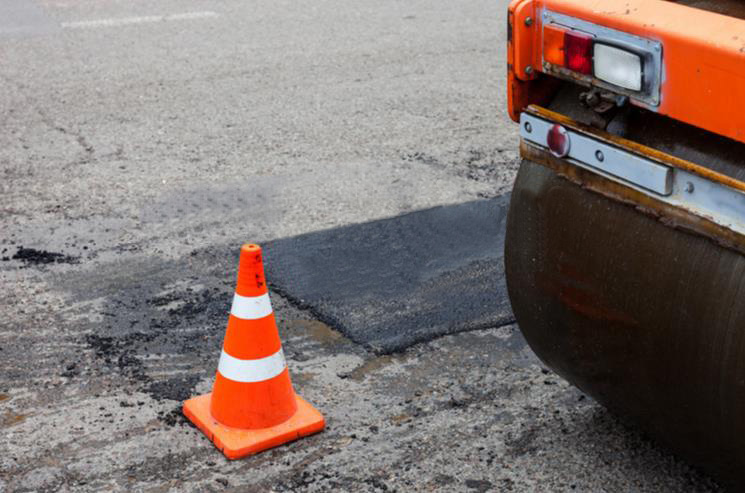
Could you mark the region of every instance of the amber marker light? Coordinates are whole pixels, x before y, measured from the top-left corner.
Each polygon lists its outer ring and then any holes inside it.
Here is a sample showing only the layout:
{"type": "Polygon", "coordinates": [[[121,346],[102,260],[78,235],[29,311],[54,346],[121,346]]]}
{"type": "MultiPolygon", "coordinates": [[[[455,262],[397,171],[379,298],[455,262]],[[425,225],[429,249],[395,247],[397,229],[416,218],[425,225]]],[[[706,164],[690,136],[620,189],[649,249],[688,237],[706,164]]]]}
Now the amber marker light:
{"type": "Polygon", "coordinates": [[[566,30],[552,25],[548,25],[544,27],[543,34],[543,60],[554,65],[564,67],[565,65],[565,57],[564,42],[566,30]]]}

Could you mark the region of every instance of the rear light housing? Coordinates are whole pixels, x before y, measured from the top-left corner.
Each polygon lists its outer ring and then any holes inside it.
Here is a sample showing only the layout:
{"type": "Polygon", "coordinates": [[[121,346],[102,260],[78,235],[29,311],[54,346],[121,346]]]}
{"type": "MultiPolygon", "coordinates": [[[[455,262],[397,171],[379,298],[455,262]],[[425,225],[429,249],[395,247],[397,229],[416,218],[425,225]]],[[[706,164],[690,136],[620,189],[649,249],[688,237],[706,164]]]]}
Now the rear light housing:
{"type": "Polygon", "coordinates": [[[551,11],[543,10],[542,18],[542,71],[554,76],[575,81],[587,86],[595,86],[620,94],[627,95],[633,102],[645,106],[658,106],[660,101],[660,92],[662,57],[662,46],[659,42],[629,34],[551,11]]]}
{"type": "Polygon", "coordinates": [[[544,28],[543,35],[543,56],[544,61],[556,66],[561,67],[580,74],[590,75],[593,71],[593,36],[555,26],[549,25],[544,28]]]}

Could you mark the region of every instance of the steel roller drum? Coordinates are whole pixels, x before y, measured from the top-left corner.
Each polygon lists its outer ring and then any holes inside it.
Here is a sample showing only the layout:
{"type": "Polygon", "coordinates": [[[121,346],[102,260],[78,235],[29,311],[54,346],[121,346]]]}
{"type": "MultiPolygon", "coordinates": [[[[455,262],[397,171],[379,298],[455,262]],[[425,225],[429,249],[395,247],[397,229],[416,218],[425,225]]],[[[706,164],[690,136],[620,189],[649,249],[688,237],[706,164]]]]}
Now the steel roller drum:
{"type": "Polygon", "coordinates": [[[717,476],[745,483],[745,257],[706,238],[677,230],[628,206],[579,187],[538,164],[523,161],[514,187],[507,227],[505,259],[508,290],[517,321],[532,349],[549,367],[612,410],[634,419],[649,433],[692,462],[703,466],[717,476]]]}
{"type": "MultiPolygon", "coordinates": [[[[745,256],[736,250],[721,246],[713,239],[688,231],[683,223],[671,224],[662,218],[577,185],[538,163],[523,160],[514,186],[508,218],[505,248],[505,264],[508,290],[517,322],[534,352],[552,369],[615,413],[630,418],[656,439],[738,491],[745,487],[745,256]]],[[[672,148],[699,159],[708,153],[676,145],[675,128],[655,126],[659,135],[642,125],[633,127],[659,148],[672,148]]],[[[734,169],[731,161],[745,156],[721,146],[710,155],[731,153],[732,160],[722,158],[718,169],[734,169]]],[[[564,97],[553,106],[559,108],[571,99],[564,97]]]]}

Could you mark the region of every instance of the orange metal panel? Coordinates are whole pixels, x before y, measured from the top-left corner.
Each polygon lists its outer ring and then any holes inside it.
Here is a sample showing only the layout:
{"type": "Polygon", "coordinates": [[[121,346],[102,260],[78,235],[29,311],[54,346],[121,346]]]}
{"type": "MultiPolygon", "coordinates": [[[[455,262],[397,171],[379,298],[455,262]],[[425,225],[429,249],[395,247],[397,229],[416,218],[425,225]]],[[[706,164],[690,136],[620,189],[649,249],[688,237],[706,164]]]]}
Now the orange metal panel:
{"type": "Polygon", "coordinates": [[[518,121],[520,112],[530,104],[545,104],[557,86],[555,81],[539,73],[541,59],[540,40],[541,24],[536,15],[535,0],[511,0],[508,9],[508,51],[507,55],[508,73],[508,113],[513,120],[518,121]]]}
{"type": "MultiPolygon", "coordinates": [[[[542,9],[548,9],[600,25],[662,42],[663,48],[663,75],[660,104],[657,111],[673,118],[745,143],[745,114],[740,107],[745,99],[745,21],[739,19],[662,0],[534,0],[529,7],[524,1],[512,2],[522,9],[533,8],[532,18],[539,17],[542,9]]],[[[521,56],[536,56],[518,39],[512,39],[515,47],[520,49],[521,56]]],[[[525,39],[539,47],[533,31],[525,39]]],[[[516,77],[522,77],[516,63],[513,67],[516,77]]],[[[512,37],[523,36],[523,32],[516,28],[512,37]]],[[[513,100],[530,100],[525,96],[512,96],[513,100]]],[[[534,62],[533,66],[537,71],[541,66],[534,62]]]]}
{"type": "Polygon", "coordinates": [[[535,61],[539,52],[540,24],[534,8],[535,2],[531,0],[515,0],[510,5],[510,31],[512,35],[512,49],[513,55],[512,64],[516,77],[522,80],[531,80],[535,78],[535,61]]]}

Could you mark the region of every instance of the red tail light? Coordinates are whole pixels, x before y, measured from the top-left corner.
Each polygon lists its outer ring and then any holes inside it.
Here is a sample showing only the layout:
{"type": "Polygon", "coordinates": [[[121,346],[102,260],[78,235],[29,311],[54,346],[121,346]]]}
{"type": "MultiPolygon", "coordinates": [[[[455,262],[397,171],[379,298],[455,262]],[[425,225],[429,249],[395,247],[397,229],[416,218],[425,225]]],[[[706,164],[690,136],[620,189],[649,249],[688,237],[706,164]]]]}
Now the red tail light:
{"type": "Polygon", "coordinates": [[[566,67],[570,70],[584,74],[592,74],[593,64],[593,57],[592,53],[593,37],[578,33],[575,31],[567,31],[565,34],[565,55],[566,67]]]}
{"type": "Polygon", "coordinates": [[[558,157],[564,157],[568,155],[570,148],[570,140],[569,135],[565,128],[558,124],[552,126],[547,135],[547,143],[551,153],[558,157]]]}

